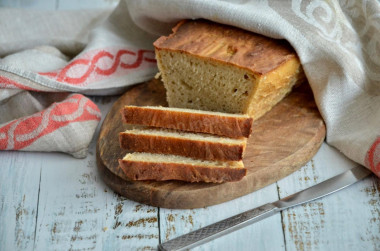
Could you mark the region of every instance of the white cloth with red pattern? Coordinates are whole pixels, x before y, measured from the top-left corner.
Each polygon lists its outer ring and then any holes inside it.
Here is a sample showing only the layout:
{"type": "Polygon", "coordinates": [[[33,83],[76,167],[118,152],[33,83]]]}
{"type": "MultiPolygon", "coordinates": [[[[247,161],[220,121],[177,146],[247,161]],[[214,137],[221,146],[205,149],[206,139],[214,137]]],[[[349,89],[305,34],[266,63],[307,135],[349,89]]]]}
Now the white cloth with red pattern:
{"type": "Polygon", "coordinates": [[[54,12],[8,9],[0,9],[0,71],[0,150],[45,151],[54,151],[65,152],[79,158],[85,157],[89,143],[101,118],[100,110],[91,100],[81,94],[96,95],[120,94],[127,86],[150,79],[157,73],[152,42],[158,36],[149,34],[136,27],[130,18],[124,2],[111,14],[111,10],[95,11],[66,11],[54,12]],[[74,55],[71,59],[68,55],[74,55]]]}
{"type": "Polygon", "coordinates": [[[53,15],[35,12],[0,10],[0,26],[0,63],[0,112],[0,149],[31,150],[48,150],[68,152],[78,157],[82,156],[100,117],[99,111],[93,103],[80,94],[54,99],[54,92],[78,92],[83,94],[104,95],[120,93],[126,86],[152,78],[156,71],[152,42],[160,35],[169,33],[171,28],[178,20],[202,18],[235,26],[275,38],[286,38],[297,51],[314,94],[316,102],[327,126],[327,142],[338,149],[351,159],[367,167],[380,177],[380,5],[376,0],[360,1],[351,0],[331,1],[316,0],[312,1],[300,0],[233,1],[201,0],[181,1],[159,0],[122,0],[114,12],[60,12],[53,15]],[[76,55],[70,61],[66,55],[76,55]]]}

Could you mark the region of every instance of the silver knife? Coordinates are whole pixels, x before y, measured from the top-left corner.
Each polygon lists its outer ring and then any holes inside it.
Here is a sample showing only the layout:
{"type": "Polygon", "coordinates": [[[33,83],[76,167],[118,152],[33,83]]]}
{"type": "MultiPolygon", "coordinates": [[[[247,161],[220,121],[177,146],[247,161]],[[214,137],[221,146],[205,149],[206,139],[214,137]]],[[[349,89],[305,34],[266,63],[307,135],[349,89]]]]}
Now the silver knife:
{"type": "Polygon", "coordinates": [[[371,172],[366,168],[361,166],[357,166],[343,173],[318,184],[294,194],[275,202],[266,204],[257,208],[249,210],[221,221],[215,223],[163,243],[158,246],[158,249],[163,251],[176,250],[186,250],[195,247],[227,234],[273,215],[285,209],[299,205],[322,197],[331,194],[344,188],[368,176],[371,172]]]}

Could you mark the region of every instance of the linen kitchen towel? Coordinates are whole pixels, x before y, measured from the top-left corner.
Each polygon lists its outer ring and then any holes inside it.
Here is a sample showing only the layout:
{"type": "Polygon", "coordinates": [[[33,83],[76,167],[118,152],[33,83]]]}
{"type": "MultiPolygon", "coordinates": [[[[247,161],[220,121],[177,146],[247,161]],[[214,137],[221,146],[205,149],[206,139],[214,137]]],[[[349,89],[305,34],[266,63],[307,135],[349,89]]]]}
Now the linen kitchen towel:
{"type": "MultiPolygon", "coordinates": [[[[22,92],[26,92],[36,100],[51,94],[45,92],[79,92],[84,94],[103,95],[118,93],[126,86],[146,80],[152,77],[157,70],[155,64],[152,43],[160,35],[167,35],[174,24],[182,19],[192,19],[203,18],[234,26],[275,38],[282,38],[288,40],[298,53],[318,106],[327,126],[327,142],[341,151],[348,157],[372,170],[376,175],[380,177],[380,4],[374,0],[362,1],[348,0],[336,1],[308,0],[222,1],[212,0],[208,1],[198,0],[186,1],[152,0],[130,1],[122,0],[109,17],[107,12],[91,12],[61,13],[55,18],[38,14],[38,22],[32,18],[33,13],[21,11],[8,12],[0,11],[0,24],[15,18],[28,22],[15,22],[0,26],[0,56],[10,55],[0,60],[0,84],[3,88],[2,100],[11,100],[22,92]],[[69,61],[65,55],[80,53],[69,61]],[[39,90],[39,97],[33,94],[39,90]],[[51,47],[38,47],[46,44],[51,47]]],[[[15,132],[20,131],[19,139],[27,139],[17,125],[12,130],[4,128],[9,124],[37,113],[31,111],[27,114],[23,114],[15,107],[15,117],[0,122],[0,149],[16,149],[15,132]]],[[[52,133],[34,133],[42,136],[19,150],[33,150],[45,136],[52,133]]],[[[39,111],[46,107],[46,102],[35,108],[39,111]]],[[[63,150],[72,154],[75,150],[63,150]]],[[[97,111],[95,106],[91,106],[93,111],[97,111]]],[[[62,131],[63,126],[55,130],[62,131]]],[[[63,141],[57,139],[57,145],[63,141]]]]}
{"type": "Polygon", "coordinates": [[[143,31],[135,25],[129,16],[126,3],[122,2],[113,12],[109,10],[97,11],[40,11],[5,9],[0,9],[0,79],[0,150],[51,151],[65,152],[79,158],[85,157],[89,143],[101,118],[100,112],[96,105],[82,94],[98,95],[120,94],[127,86],[150,79],[158,72],[151,43],[157,36],[143,31]]]}

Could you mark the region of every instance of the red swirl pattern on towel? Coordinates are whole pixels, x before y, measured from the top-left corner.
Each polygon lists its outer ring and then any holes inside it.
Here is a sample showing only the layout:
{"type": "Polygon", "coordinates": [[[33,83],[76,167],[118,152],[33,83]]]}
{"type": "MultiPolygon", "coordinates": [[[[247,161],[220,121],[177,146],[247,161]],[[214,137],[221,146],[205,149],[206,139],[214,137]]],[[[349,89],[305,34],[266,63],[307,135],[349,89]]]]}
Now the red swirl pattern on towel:
{"type": "Polygon", "coordinates": [[[40,91],[25,85],[21,84],[3,76],[0,76],[0,88],[17,89],[29,90],[34,91],[40,91]]]}
{"type": "Polygon", "coordinates": [[[366,165],[379,177],[380,177],[380,135],[374,142],[370,148],[366,155],[365,162],[366,165]]]}
{"type": "Polygon", "coordinates": [[[118,50],[114,53],[103,49],[102,50],[92,51],[87,53],[79,58],[74,60],[63,68],[56,72],[41,72],[40,75],[50,77],[59,82],[76,85],[86,85],[90,82],[98,80],[116,73],[121,70],[126,69],[135,69],[143,67],[143,62],[153,63],[156,64],[156,60],[154,58],[154,51],[141,49],[136,52],[124,49],[118,50]],[[147,57],[146,54],[151,54],[153,57],[147,57]],[[124,57],[127,55],[131,56],[133,57],[124,57]],[[88,81],[90,79],[93,81],[88,81]]]}
{"type": "Polygon", "coordinates": [[[99,121],[101,118],[100,112],[96,105],[90,100],[82,95],[78,94],[74,94],[69,96],[61,102],[52,104],[46,109],[40,112],[27,117],[14,120],[0,127],[0,150],[18,150],[26,147],[30,145],[36,140],[73,122],[81,122],[95,120],[99,121]]]}

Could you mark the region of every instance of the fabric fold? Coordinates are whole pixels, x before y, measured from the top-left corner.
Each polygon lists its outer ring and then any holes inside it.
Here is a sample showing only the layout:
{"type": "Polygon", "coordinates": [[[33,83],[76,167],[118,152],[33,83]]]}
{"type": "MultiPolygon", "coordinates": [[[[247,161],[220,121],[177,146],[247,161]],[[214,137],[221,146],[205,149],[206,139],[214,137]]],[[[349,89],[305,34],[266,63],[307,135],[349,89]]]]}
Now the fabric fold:
{"type": "MultiPolygon", "coordinates": [[[[115,10],[71,12],[59,12],[52,18],[50,13],[0,9],[0,23],[7,24],[0,27],[0,83],[0,102],[11,102],[24,92],[39,92],[49,95],[53,92],[70,92],[93,95],[106,95],[122,93],[126,87],[152,78],[157,71],[152,43],[160,35],[167,35],[178,20],[202,18],[238,27],[274,38],[288,40],[299,56],[319,109],[327,125],[327,142],[338,149],[349,158],[367,167],[380,177],[380,21],[380,5],[376,0],[363,1],[317,1],[295,0],[238,1],[196,0],[186,1],[154,0],[122,0],[115,10]],[[13,16],[18,16],[17,21],[9,23],[13,16]]],[[[28,150],[38,149],[44,151],[50,149],[72,153],[80,151],[90,141],[72,142],[60,136],[53,137],[53,132],[81,133],[80,121],[66,124],[53,120],[59,129],[51,131],[37,127],[45,120],[51,106],[42,105],[44,110],[26,117],[16,105],[9,108],[15,120],[2,123],[0,129],[1,149],[28,150]],[[39,133],[50,137],[49,142],[55,142],[55,147],[45,145],[31,136],[31,132],[20,125],[27,123],[39,133]],[[15,132],[22,133],[15,137],[15,132]]],[[[90,126],[96,127],[91,121],[97,121],[96,108],[92,105],[82,111],[89,116],[90,126]]],[[[72,94],[67,105],[74,100],[81,100],[79,94],[72,94]]]]}

